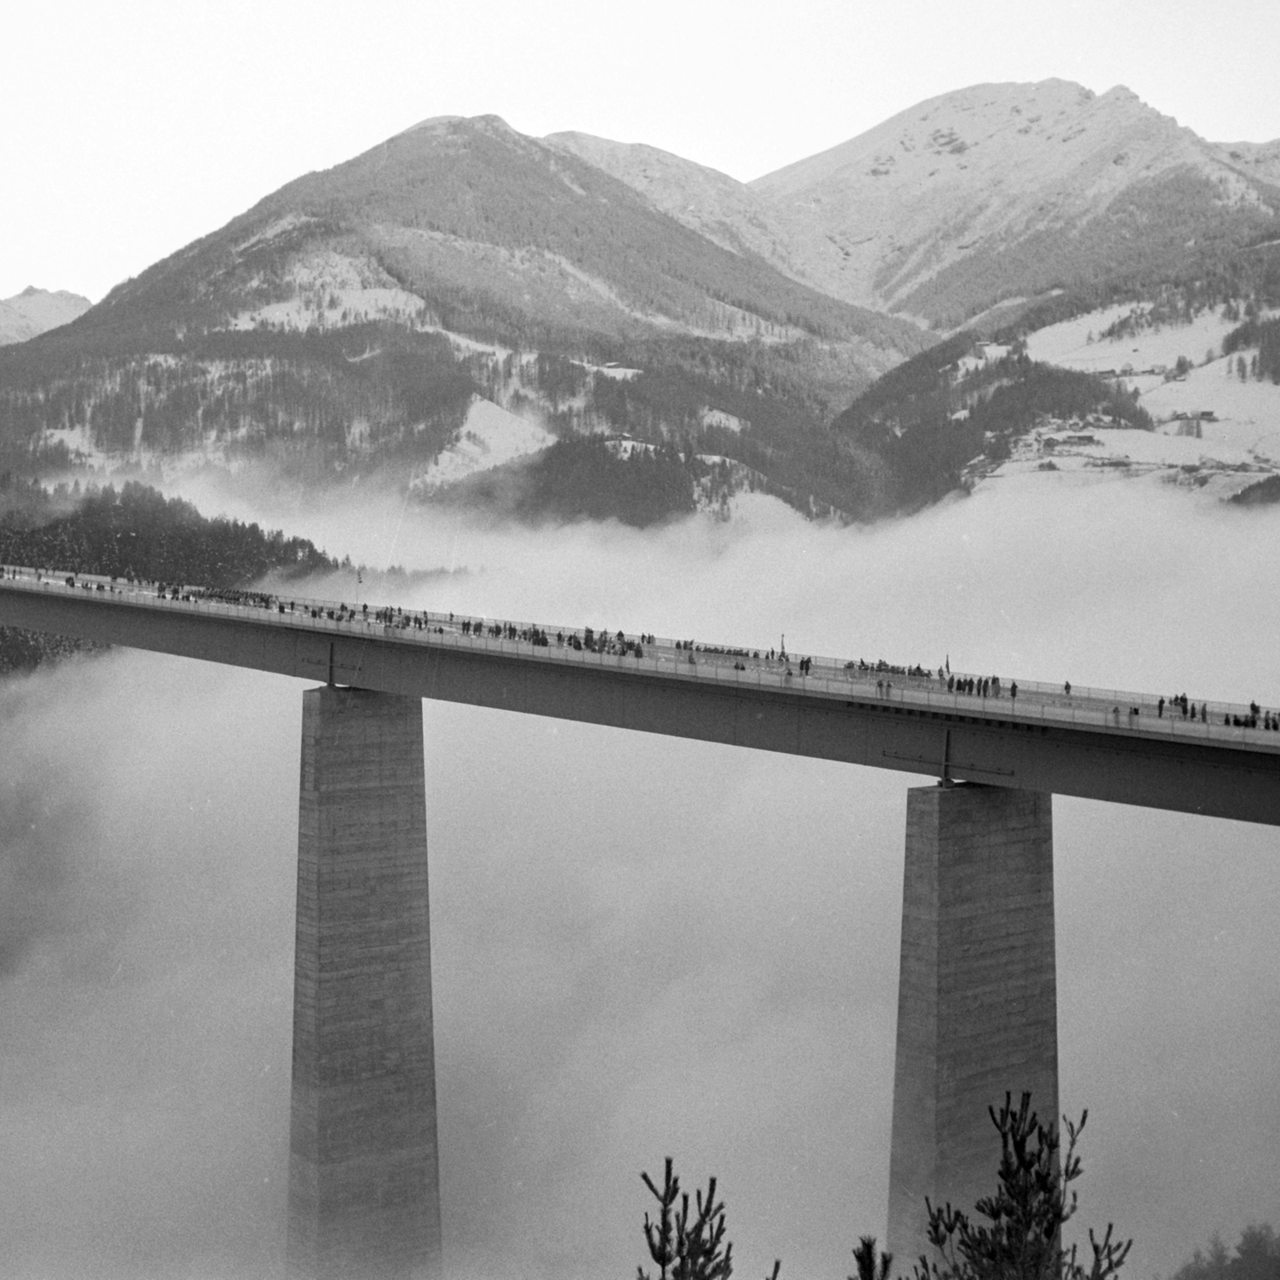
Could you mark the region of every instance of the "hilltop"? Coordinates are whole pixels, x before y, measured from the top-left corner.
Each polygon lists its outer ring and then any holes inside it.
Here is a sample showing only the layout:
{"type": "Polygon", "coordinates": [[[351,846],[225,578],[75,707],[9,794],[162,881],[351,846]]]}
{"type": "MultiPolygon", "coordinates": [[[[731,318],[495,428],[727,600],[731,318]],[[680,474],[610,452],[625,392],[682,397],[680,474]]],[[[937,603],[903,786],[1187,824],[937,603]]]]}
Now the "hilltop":
{"type": "Polygon", "coordinates": [[[906,316],[945,330],[1002,303],[1022,305],[1055,289],[1105,280],[1152,281],[1273,233],[1280,204],[1280,144],[1216,144],[1204,141],[1120,85],[1100,95],[1067,80],[982,85],[930,98],[844,143],[744,184],[648,148],[563,133],[552,138],[631,183],[675,217],[764,256],[784,271],[847,301],[906,316]]]}

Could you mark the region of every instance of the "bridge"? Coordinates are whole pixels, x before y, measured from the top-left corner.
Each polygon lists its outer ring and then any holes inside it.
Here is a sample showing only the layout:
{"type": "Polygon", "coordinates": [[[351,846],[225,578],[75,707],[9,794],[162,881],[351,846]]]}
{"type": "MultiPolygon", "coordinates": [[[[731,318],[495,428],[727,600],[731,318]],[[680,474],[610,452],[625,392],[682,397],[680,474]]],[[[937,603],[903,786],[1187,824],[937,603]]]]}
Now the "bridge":
{"type": "Polygon", "coordinates": [[[296,1277],[441,1275],[421,699],[431,698],[935,776],[936,784],[909,789],[891,1163],[889,1245],[900,1258],[924,1252],[924,1196],[967,1204],[989,1189],[997,1149],[985,1108],[1008,1091],[1030,1090],[1042,1115],[1058,1115],[1051,797],[1053,793],[1280,825],[1280,719],[1257,707],[972,676],[632,634],[241,592],[227,593],[6,567],[0,577],[0,623],[316,680],[304,694],[300,796],[288,1255],[296,1277]]]}

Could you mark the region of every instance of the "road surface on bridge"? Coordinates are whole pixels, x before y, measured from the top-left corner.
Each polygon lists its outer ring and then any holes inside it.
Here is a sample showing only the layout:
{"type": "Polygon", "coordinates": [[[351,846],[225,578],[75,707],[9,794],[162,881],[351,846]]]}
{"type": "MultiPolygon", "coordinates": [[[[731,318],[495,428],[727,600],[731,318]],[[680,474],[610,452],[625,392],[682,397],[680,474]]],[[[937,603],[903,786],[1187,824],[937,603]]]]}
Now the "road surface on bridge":
{"type": "Polygon", "coordinates": [[[947,673],[877,661],[789,655],[753,647],[527,622],[246,592],[222,592],[5,566],[0,582],[0,623],[228,663],[316,680],[889,768],[946,778],[1280,824],[1280,717],[1251,705],[1196,700],[1187,709],[1147,693],[1091,689],[987,675],[987,696],[948,688],[947,673]]]}

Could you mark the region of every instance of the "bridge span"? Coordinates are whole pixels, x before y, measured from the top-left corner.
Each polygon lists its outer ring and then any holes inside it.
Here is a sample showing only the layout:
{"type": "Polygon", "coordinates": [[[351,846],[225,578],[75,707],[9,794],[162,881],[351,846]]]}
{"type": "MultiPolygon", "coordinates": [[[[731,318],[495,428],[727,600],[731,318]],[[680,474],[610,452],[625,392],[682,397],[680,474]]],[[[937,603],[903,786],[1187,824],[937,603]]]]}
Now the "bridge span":
{"type": "Polygon", "coordinates": [[[334,1280],[356,1273],[382,1280],[443,1276],[432,1024],[422,699],[437,699],[933,776],[937,782],[908,791],[887,1244],[899,1258],[926,1253],[924,1198],[967,1206],[989,1190],[999,1151],[986,1107],[1028,1089],[1041,1116],[1058,1116],[1051,793],[1280,826],[1280,719],[1251,705],[1173,702],[1147,695],[986,678],[970,694],[943,673],[635,635],[246,593],[218,593],[10,568],[0,573],[0,623],[316,680],[304,695],[300,782],[288,1260],[298,1280],[334,1280]]]}
{"type": "Polygon", "coordinates": [[[997,694],[967,694],[948,689],[945,677],[836,658],[772,658],[742,646],[678,641],[637,634],[593,633],[602,650],[584,648],[585,628],[468,618],[450,613],[376,609],[283,596],[237,602],[199,588],[152,588],[107,579],[7,568],[0,582],[0,623],[415,698],[441,700],[889,769],[959,781],[1280,825],[1280,730],[1244,726],[1257,709],[1243,704],[1194,701],[1188,713],[1155,695],[1004,679],[997,694]]]}

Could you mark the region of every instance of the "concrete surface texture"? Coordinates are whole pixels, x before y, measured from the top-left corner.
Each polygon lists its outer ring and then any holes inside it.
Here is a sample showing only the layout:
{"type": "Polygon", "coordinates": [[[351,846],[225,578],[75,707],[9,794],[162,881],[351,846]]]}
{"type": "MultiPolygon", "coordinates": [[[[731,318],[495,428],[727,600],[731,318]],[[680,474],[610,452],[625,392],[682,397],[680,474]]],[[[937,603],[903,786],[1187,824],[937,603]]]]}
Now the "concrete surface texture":
{"type": "Polygon", "coordinates": [[[913,788],[908,793],[899,1002],[892,1128],[888,1246],[903,1266],[927,1251],[925,1197],[937,1204],[949,1201],[971,1215],[975,1201],[996,1189],[1001,1144],[987,1108],[999,1109],[1008,1092],[1016,1103],[1025,1090],[1041,1120],[1059,1122],[1051,795],[968,785],[913,788]]]}
{"type": "Polygon", "coordinates": [[[419,698],[325,686],[304,693],[299,830],[288,1243],[289,1272],[300,1279],[437,1280],[442,1270],[431,983],[422,711],[419,698]]]}

